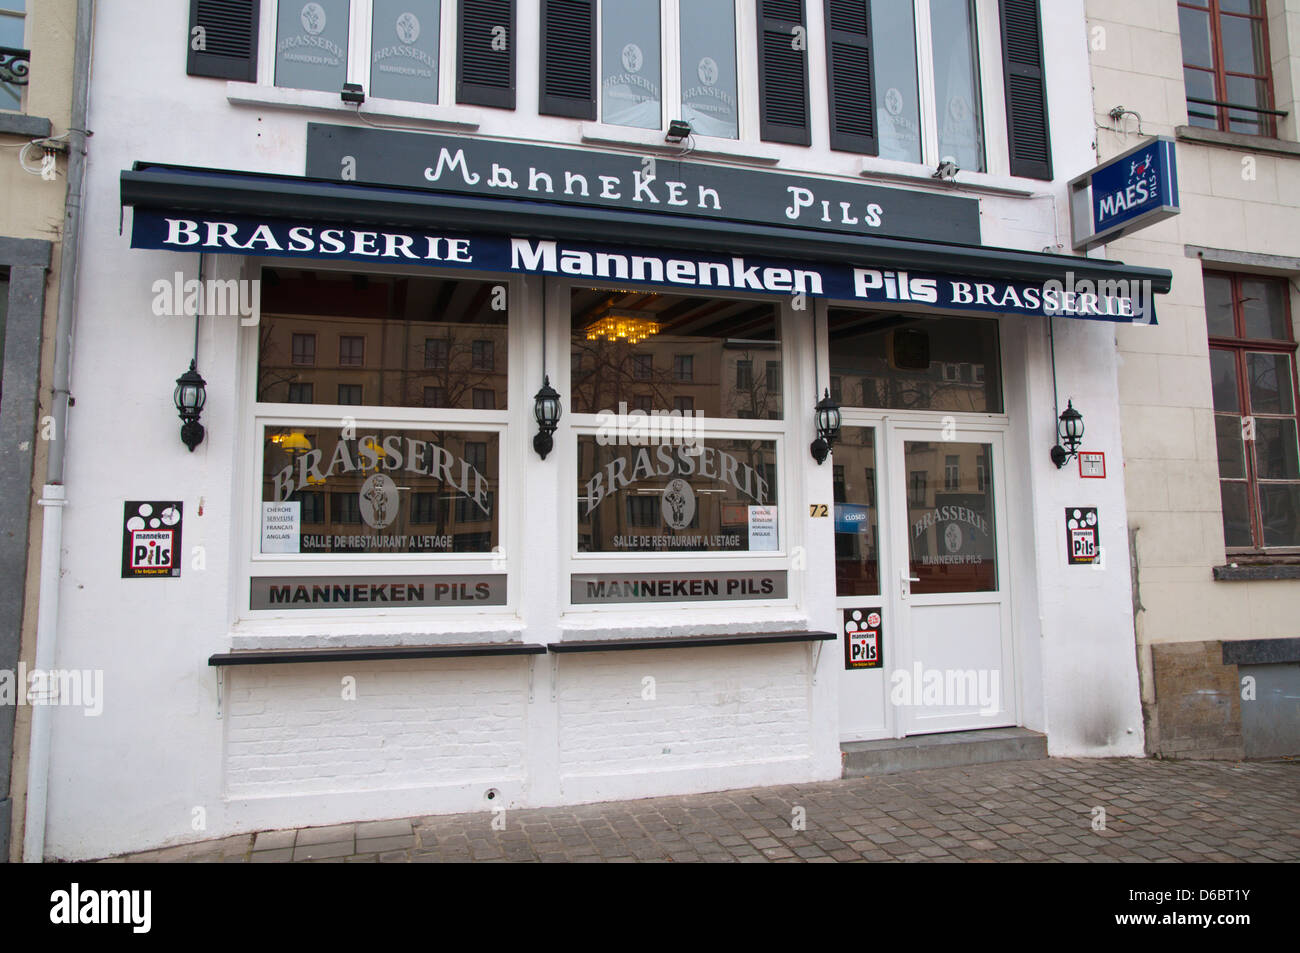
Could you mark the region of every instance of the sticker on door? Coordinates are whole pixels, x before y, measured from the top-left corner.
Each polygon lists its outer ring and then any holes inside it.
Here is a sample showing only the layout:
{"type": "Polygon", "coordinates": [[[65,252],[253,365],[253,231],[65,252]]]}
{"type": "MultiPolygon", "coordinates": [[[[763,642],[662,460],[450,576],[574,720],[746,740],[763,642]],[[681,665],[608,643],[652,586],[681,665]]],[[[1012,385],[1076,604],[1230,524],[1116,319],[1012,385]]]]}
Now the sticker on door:
{"type": "Polygon", "coordinates": [[[883,668],[881,609],[877,607],[843,609],[843,621],[846,670],[883,668]]]}

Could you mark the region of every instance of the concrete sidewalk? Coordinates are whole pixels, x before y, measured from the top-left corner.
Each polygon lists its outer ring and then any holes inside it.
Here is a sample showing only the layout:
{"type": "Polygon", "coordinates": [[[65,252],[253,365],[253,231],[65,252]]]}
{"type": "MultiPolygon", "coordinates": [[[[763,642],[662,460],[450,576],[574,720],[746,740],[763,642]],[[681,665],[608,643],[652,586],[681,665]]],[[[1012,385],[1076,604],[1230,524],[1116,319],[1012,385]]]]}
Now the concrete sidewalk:
{"type": "Polygon", "coordinates": [[[490,811],[258,833],[113,858],[106,862],[464,862],[471,861],[614,862],[1061,861],[1065,862],[1162,861],[1300,861],[1300,762],[1239,763],[1121,759],[1092,760],[1049,759],[919,771],[898,775],[557,808],[507,811],[496,819],[490,811]],[[1093,830],[1104,811],[1104,830],[1093,830]]]}

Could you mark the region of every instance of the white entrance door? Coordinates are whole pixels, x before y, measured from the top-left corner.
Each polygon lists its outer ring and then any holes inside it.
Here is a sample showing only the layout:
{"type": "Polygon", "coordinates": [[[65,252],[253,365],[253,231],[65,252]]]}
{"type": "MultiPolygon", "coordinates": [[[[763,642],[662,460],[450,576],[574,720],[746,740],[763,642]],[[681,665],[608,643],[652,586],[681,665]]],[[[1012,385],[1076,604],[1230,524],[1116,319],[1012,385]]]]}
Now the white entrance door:
{"type": "Polygon", "coordinates": [[[894,660],[888,667],[888,699],[898,736],[1015,725],[1017,716],[1005,516],[1004,448],[1001,432],[959,428],[955,438],[940,427],[887,426],[885,448],[890,469],[889,494],[892,576],[881,582],[891,587],[898,603],[894,660]]]}

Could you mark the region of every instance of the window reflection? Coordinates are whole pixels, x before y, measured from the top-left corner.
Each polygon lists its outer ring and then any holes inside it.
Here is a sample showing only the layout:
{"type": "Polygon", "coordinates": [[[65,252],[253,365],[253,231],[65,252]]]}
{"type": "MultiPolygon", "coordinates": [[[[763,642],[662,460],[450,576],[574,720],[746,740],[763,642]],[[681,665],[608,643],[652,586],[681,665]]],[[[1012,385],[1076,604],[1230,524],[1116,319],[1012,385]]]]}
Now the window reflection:
{"type": "Polygon", "coordinates": [[[876,464],[873,428],[844,427],[834,449],[833,467],[836,579],[838,596],[879,595],[879,531],[876,492],[876,464]]]}
{"type": "Polygon", "coordinates": [[[682,116],[698,135],[738,138],[738,127],[735,12],[734,0],[692,0],[681,5],[680,42],[682,116]]]}
{"type": "Polygon", "coordinates": [[[984,171],[983,134],[973,0],[930,0],[930,9],[940,161],[954,161],[959,168],[972,171],[984,171]]]}
{"type": "Polygon", "coordinates": [[[907,441],[904,446],[905,465],[910,473],[908,501],[908,532],[911,576],[918,578],[910,590],[915,594],[990,591],[998,589],[993,489],[991,477],[992,449],[989,444],[945,442],[940,443],[907,441]]]}
{"type": "Polygon", "coordinates": [[[618,413],[623,403],[627,410],[694,412],[708,417],[782,419],[781,356],[776,310],[771,304],[602,289],[575,289],[571,295],[572,334],[571,397],[574,413],[618,413]],[[765,368],[762,374],[753,373],[756,367],[765,368]]]}
{"type": "Polygon", "coordinates": [[[653,129],[661,129],[661,29],[659,3],[642,0],[605,0],[601,3],[602,121],[611,124],[653,129]]]}
{"type": "Polygon", "coordinates": [[[916,163],[921,162],[921,141],[919,95],[916,60],[914,10],[911,0],[879,0],[871,4],[872,47],[877,95],[876,107],[880,157],[916,163]]]}
{"type": "Polygon", "coordinates": [[[861,310],[833,309],[829,312],[831,395],[844,406],[896,409],[1002,413],[1001,383],[997,321],[985,319],[931,318],[917,315],[861,310]]]}
{"type": "Polygon", "coordinates": [[[492,309],[494,284],[483,282],[268,268],[263,271],[258,401],[468,409],[505,409],[507,405],[506,357],[508,311],[492,309]]]}

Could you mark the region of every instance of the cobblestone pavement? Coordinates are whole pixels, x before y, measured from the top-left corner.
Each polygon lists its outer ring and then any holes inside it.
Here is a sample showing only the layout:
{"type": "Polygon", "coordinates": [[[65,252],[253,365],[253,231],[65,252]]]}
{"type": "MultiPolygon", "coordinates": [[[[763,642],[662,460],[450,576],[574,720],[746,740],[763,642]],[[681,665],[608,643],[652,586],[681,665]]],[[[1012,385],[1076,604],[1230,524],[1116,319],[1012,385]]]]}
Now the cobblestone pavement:
{"type": "Polygon", "coordinates": [[[490,811],[258,833],[114,858],[110,862],[190,861],[195,862],[465,862],[470,861],[615,862],[1060,861],[1064,862],[1161,861],[1300,861],[1300,762],[1242,763],[1117,759],[1095,760],[1053,759],[918,771],[888,776],[556,808],[507,811],[503,830],[494,830],[490,811]],[[1098,808],[1104,809],[1105,830],[1093,830],[1098,808]]]}

